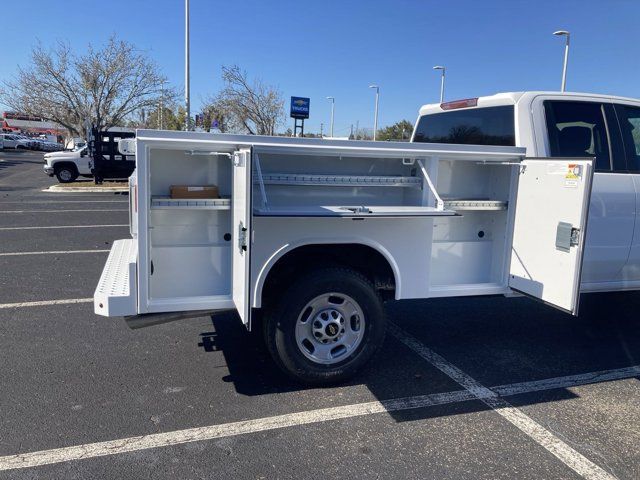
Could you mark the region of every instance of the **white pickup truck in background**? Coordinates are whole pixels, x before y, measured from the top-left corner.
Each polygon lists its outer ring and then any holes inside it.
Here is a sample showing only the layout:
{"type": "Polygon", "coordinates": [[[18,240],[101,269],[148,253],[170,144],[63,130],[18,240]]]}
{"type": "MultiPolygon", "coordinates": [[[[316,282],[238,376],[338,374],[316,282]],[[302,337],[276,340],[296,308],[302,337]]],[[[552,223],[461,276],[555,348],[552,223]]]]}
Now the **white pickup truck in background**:
{"type": "Polygon", "coordinates": [[[60,183],[67,183],[75,181],[79,176],[86,177],[92,177],[91,166],[91,158],[88,154],[88,148],[86,143],[78,143],[72,151],[51,152],[44,155],[44,164],[43,169],[45,174],[56,177],[60,183]]]}
{"type": "Polygon", "coordinates": [[[588,221],[587,237],[581,287],[581,292],[640,289],[640,100],[594,94],[547,92],[515,92],[422,106],[412,138],[413,142],[516,146],[526,148],[527,157],[596,157],[595,170],[588,221]]]}

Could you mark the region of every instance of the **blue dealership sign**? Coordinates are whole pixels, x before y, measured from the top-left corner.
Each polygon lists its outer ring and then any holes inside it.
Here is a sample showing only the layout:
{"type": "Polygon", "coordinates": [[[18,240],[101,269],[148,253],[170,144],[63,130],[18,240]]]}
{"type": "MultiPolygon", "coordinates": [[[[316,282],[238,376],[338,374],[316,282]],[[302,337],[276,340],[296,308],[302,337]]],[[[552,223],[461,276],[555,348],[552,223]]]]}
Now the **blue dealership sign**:
{"type": "Polygon", "coordinates": [[[291,118],[304,119],[309,119],[310,98],[301,97],[297,97],[291,96],[290,116],[291,118]]]}

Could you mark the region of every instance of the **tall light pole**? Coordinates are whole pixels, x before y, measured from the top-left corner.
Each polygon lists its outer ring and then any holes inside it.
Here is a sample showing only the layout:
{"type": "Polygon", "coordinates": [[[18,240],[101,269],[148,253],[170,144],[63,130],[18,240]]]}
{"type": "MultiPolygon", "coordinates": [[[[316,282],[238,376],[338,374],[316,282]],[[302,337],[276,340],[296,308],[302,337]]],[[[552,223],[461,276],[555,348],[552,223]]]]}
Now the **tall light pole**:
{"type": "Polygon", "coordinates": [[[163,128],[163,118],[164,98],[164,81],[162,81],[161,86],[160,108],[159,111],[159,122],[160,124],[159,127],[161,131],[163,128]]]}
{"type": "Polygon", "coordinates": [[[330,135],[333,139],[334,133],[334,116],[335,98],[331,96],[328,96],[327,99],[331,101],[331,112],[330,131],[330,135]]]}
{"type": "Polygon", "coordinates": [[[436,70],[441,70],[441,78],[440,99],[440,103],[443,103],[444,99],[445,78],[445,74],[446,68],[443,66],[434,66],[433,69],[436,70]]]}
{"type": "Polygon", "coordinates": [[[375,100],[374,126],[373,137],[373,141],[376,141],[376,137],[378,126],[378,117],[379,95],[379,86],[377,85],[370,85],[369,88],[375,89],[376,93],[375,100]]]}
{"type": "Polygon", "coordinates": [[[564,57],[563,70],[562,77],[561,92],[564,92],[566,88],[566,79],[568,60],[570,41],[570,32],[562,30],[553,33],[554,35],[559,36],[565,36],[566,38],[564,57]]]}
{"type": "Polygon", "coordinates": [[[185,123],[185,131],[190,130],[190,38],[189,15],[189,0],[185,0],[185,108],[186,112],[185,123]]]}

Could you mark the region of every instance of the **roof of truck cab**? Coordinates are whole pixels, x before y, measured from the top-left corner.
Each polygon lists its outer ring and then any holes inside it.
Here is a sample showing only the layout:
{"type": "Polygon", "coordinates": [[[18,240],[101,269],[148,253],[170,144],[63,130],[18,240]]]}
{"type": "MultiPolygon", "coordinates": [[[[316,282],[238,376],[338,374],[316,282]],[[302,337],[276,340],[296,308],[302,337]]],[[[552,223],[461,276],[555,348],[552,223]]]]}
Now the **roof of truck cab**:
{"type": "MultiPolygon", "coordinates": [[[[468,107],[471,108],[506,105],[513,105],[517,103],[522,99],[532,99],[537,96],[544,95],[548,95],[568,97],[602,99],[617,101],[640,103],[640,99],[610,95],[581,92],[536,91],[523,91],[519,92],[509,92],[499,93],[488,96],[482,96],[478,97],[478,103],[477,107],[468,107]]],[[[430,114],[445,111],[440,107],[440,103],[424,104],[419,110],[419,115],[430,114]]]]}

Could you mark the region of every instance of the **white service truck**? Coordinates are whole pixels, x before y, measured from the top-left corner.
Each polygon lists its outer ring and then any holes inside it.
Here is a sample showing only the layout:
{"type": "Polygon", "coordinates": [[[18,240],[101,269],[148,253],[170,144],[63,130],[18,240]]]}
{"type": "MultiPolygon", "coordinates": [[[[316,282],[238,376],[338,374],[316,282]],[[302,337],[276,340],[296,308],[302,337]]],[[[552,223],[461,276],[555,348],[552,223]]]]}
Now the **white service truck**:
{"type": "Polygon", "coordinates": [[[88,154],[88,148],[85,143],[77,145],[73,150],[67,151],[52,152],[44,155],[44,161],[43,170],[45,174],[52,177],[54,174],[60,183],[69,183],[74,181],[80,176],[89,178],[93,176],[91,171],[92,165],[92,159],[88,154]]]}
{"type": "MultiPolygon", "coordinates": [[[[599,142],[604,140],[599,125],[584,119],[573,121],[556,113],[557,122],[547,128],[549,104],[524,101],[524,94],[510,94],[497,98],[509,108],[510,120],[500,111],[504,124],[485,131],[471,120],[429,133],[430,117],[452,118],[459,112],[479,112],[483,107],[493,108],[492,100],[476,99],[423,107],[411,143],[345,141],[139,130],[136,139],[121,141],[122,154],[136,154],[136,171],[130,179],[131,238],[115,241],[94,295],[95,313],[106,316],[124,316],[132,329],[234,308],[247,328],[260,328],[275,362],[289,375],[304,382],[320,384],[346,380],[365,364],[382,343],[385,327],[383,301],[425,298],[522,293],[573,314],[577,314],[594,167],[599,168],[599,142]],[[547,135],[577,137],[575,125],[589,129],[591,143],[580,136],[584,149],[571,152],[514,147],[527,135],[544,143],[547,135]],[[218,187],[220,198],[194,200],[168,197],[172,185],[213,185],[218,187]],[[460,137],[471,129],[477,142],[494,145],[461,145],[460,137]],[[530,108],[542,108],[542,117],[530,108]]],[[[602,255],[613,255],[621,236],[612,234],[611,244],[588,250],[597,273],[608,265],[597,265],[602,255]]],[[[639,287],[630,278],[620,283],[614,275],[598,283],[614,289],[639,287]]],[[[615,118],[617,131],[625,127],[614,107],[615,118]]],[[[597,215],[611,208],[605,204],[594,206],[597,215]]],[[[567,94],[553,94],[558,101],[574,100],[567,94]]],[[[600,106],[603,119],[608,107],[600,106]]]]}

